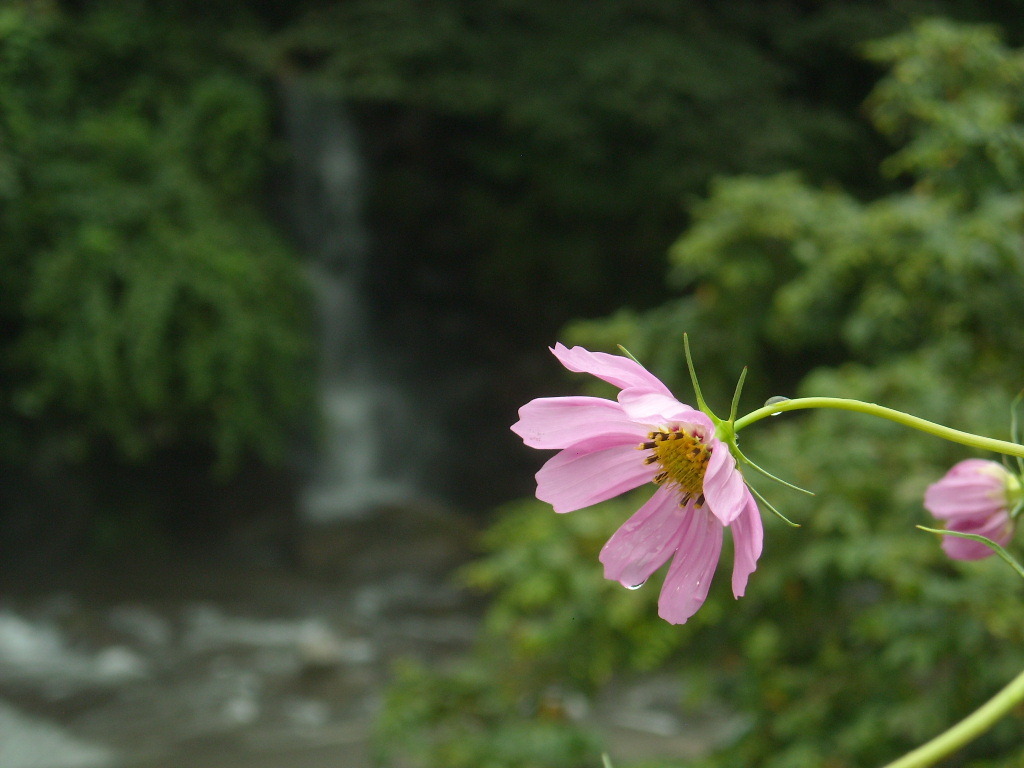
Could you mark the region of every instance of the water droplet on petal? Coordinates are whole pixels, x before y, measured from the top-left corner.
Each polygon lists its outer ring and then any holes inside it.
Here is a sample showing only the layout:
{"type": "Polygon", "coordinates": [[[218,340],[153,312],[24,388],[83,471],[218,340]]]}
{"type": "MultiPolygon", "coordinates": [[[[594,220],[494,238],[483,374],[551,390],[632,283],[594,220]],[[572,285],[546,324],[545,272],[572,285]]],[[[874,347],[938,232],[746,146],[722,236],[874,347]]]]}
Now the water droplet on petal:
{"type": "Polygon", "coordinates": [[[627,589],[634,590],[636,590],[642,587],[646,582],[646,580],[644,580],[637,584],[629,586],[627,586],[627,589]]]}
{"type": "MultiPolygon", "coordinates": [[[[787,402],[790,398],[782,396],[772,396],[765,401],[765,407],[770,406],[785,402],[787,402]]],[[[770,415],[774,416],[778,416],[782,412],[778,412],[770,415]]]]}

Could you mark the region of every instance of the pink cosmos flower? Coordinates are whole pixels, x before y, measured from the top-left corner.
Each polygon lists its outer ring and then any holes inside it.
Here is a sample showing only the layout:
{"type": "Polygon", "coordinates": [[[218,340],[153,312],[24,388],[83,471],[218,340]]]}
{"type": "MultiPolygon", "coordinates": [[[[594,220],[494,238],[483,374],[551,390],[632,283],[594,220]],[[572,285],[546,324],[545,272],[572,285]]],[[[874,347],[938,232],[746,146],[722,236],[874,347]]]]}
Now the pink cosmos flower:
{"type": "Polygon", "coordinates": [[[557,345],[551,351],[568,370],[591,374],[621,389],[616,401],[585,396],[538,398],[523,406],[512,429],[531,448],[560,450],[537,472],[537,498],[551,504],[557,513],[570,512],[601,502],[652,481],[659,486],[650,499],[612,535],[599,554],[607,578],[632,588],[641,585],[664,563],[672,559],[659,598],[659,616],[673,624],[682,624],[703,605],[721,552],[724,528],[731,527],[734,543],[733,594],[741,597],[762,550],[763,529],[758,508],[740,473],[728,446],[716,437],[715,426],[707,415],[676,400],[661,381],[630,358],[557,345]]]}
{"type": "MultiPolygon", "coordinates": [[[[924,499],[924,505],[932,515],[946,523],[947,530],[984,536],[1002,546],[1006,545],[1012,537],[1013,527],[1010,510],[1021,495],[1021,485],[1017,478],[1000,464],[992,461],[977,459],[968,459],[955,464],[943,478],[928,487],[924,499]]],[[[942,547],[950,558],[961,560],[978,560],[994,554],[993,550],[979,542],[953,536],[942,536],[942,547]]]]}

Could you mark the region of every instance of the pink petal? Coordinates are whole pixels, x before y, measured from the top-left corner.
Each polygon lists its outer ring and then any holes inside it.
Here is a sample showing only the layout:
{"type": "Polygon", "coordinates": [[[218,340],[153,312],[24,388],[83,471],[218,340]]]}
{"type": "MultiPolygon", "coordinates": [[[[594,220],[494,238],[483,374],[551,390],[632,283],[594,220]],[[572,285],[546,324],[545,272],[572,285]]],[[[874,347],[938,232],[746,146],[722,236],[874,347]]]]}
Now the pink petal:
{"type": "Polygon", "coordinates": [[[699,435],[706,440],[710,441],[714,440],[715,430],[714,424],[708,416],[698,410],[693,409],[688,406],[681,404],[683,409],[688,409],[684,412],[682,408],[672,420],[676,424],[690,432],[699,435]]]}
{"type": "Polygon", "coordinates": [[[685,530],[684,522],[690,514],[679,506],[679,493],[664,486],[658,489],[653,496],[616,531],[601,550],[600,560],[605,566],[605,578],[618,581],[628,587],[634,587],[645,582],[675,551],[685,530]]]}
{"type": "Polygon", "coordinates": [[[536,475],[538,499],[550,503],[556,512],[569,512],[589,506],[616,496],[652,480],[658,470],[656,465],[644,465],[642,453],[631,444],[592,449],[601,438],[594,438],[589,445],[585,443],[564,449],[549,460],[536,475]]]}
{"type": "Polygon", "coordinates": [[[733,535],[734,549],[734,563],[732,577],[732,586],[734,597],[739,598],[745,593],[745,589],[749,576],[755,569],[762,551],[763,539],[763,529],[761,517],[754,499],[748,490],[746,503],[742,512],[733,522],[730,527],[733,535]]]}
{"type": "Polygon", "coordinates": [[[734,521],[744,509],[750,494],[746,486],[727,445],[716,439],[712,443],[712,450],[703,482],[703,492],[709,508],[723,525],[728,525],[734,521]]]}
{"type": "Polygon", "coordinates": [[[938,519],[951,519],[961,516],[986,515],[995,514],[1006,508],[1006,470],[1000,465],[990,461],[975,459],[969,459],[954,465],[944,477],[926,489],[923,505],[938,519]]]}
{"type": "MultiPolygon", "coordinates": [[[[1012,538],[1013,528],[1008,515],[1004,512],[996,515],[974,520],[956,520],[949,523],[946,528],[960,532],[981,535],[991,540],[1004,547],[1012,538]]],[[[996,554],[993,550],[981,543],[953,536],[943,536],[942,547],[949,557],[959,560],[979,560],[996,554]]]]}
{"type": "Polygon", "coordinates": [[[952,559],[966,561],[979,560],[985,558],[995,553],[990,549],[981,543],[950,536],[944,536],[941,545],[947,556],[952,559]]]}
{"type": "MultiPolygon", "coordinates": [[[[612,432],[593,436],[567,446],[565,450],[580,455],[610,448],[629,446],[636,450],[638,449],[637,435],[612,432]]],[[[647,454],[638,452],[641,459],[647,454]]]]}
{"type": "Polygon", "coordinates": [[[673,422],[687,422],[699,425],[713,435],[713,426],[709,418],[699,411],[678,401],[673,396],[637,388],[629,388],[621,391],[618,396],[618,401],[627,415],[634,420],[649,424],[663,424],[673,422]]]}
{"type": "Polygon", "coordinates": [[[720,555],[723,538],[723,527],[717,519],[702,509],[698,510],[688,506],[692,521],[687,527],[683,539],[667,574],[659,599],[659,616],[671,624],[682,624],[699,609],[706,599],[711,580],[720,555]]]}
{"type": "Polygon", "coordinates": [[[636,424],[624,412],[621,406],[614,401],[591,397],[555,397],[535,399],[519,409],[520,419],[510,428],[530,447],[542,449],[562,449],[589,438],[607,434],[627,435],[631,441],[639,443],[646,437],[649,427],[636,424]]]}
{"type": "Polygon", "coordinates": [[[646,391],[659,393],[671,397],[671,393],[661,381],[638,363],[625,357],[603,353],[591,352],[578,345],[569,349],[558,343],[550,350],[569,371],[589,373],[620,388],[636,388],[646,391]]]}
{"type": "Polygon", "coordinates": [[[994,477],[1000,477],[1007,473],[1006,469],[1000,464],[991,460],[972,458],[963,460],[952,466],[946,475],[948,477],[987,475],[994,477]]]}

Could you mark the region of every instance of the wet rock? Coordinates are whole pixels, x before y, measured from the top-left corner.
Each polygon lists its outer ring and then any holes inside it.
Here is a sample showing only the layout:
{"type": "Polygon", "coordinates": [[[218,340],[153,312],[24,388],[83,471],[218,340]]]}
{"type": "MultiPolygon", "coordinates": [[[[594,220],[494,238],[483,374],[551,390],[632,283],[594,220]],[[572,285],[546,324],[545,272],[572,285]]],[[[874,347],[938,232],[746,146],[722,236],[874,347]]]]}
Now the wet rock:
{"type": "Polygon", "coordinates": [[[698,760],[739,737],[749,725],[748,718],[724,708],[708,708],[705,703],[698,712],[684,706],[685,683],[675,674],[625,676],[614,680],[599,695],[592,710],[583,719],[602,731],[612,748],[612,756],[615,763],[628,763],[655,758],[670,760],[698,760]]]}
{"type": "Polygon", "coordinates": [[[294,619],[265,619],[227,615],[214,606],[202,604],[190,606],[186,611],[184,645],[193,652],[230,647],[245,647],[283,650],[294,654],[302,671],[322,671],[332,669],[344,664],[365,664],[374,660],[375,656],[371,643],[361,638],[345,638],[331,628],[324,619],[313,617],[294,619]]]}
{"type": "Polygon", "coordinates": [[[343,664],[366,664],[372,662],[376,656],[371,644],[366,639],[344,639],[322,624],[316,623],[309,623],[303,627],[297,641],[297,648],[303,672],[307,674],[325,673],[336,669],[343,664]]]}
{"type": "Polygon", "coordinates": [[[295,698],[285,701],[282,706],[284,715],[290,723],[300,728],[309,728],[313,729],[320,728],[328,724],[331,717],[330,706],[324,702],[316,700],[295,698]]]}
{"type": "Polygon", "coordinates": [[[173,631],[171,623],[167,619],[148,608],[136,605],[124,605],[115,607],[107,612],[106,619],[111,628],[146,647],[157,649],[169,647],[173,639],[173,631]]]}

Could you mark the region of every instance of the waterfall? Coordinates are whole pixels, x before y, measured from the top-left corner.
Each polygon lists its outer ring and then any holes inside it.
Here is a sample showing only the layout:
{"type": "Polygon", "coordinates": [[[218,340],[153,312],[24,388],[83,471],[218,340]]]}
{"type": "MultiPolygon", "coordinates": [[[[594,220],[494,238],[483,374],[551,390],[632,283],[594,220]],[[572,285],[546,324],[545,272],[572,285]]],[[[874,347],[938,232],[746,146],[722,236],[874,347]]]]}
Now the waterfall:
{"type": "Polygon", "coordinates": [[[309,262],[309,274],[317,306],[320,351],[318,391],[322,415],[321,428],[299,503],[306,521],[320,522],[365,514],[382,505],[400,503],[418,496],[421,470],[415,459],[417,450],[428,450],[430,430],[417,422],[415,409],[405,388],[399,382],[370,320],[371,310],[364,290],[371,264],[372,243],[362,218],[364,171],[354,124],[341,98],[317,88],[311,82],[295,79],[280,83],[285,137],[293,155],[286,212],[292,229],[309,262]]]}

